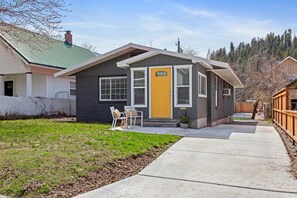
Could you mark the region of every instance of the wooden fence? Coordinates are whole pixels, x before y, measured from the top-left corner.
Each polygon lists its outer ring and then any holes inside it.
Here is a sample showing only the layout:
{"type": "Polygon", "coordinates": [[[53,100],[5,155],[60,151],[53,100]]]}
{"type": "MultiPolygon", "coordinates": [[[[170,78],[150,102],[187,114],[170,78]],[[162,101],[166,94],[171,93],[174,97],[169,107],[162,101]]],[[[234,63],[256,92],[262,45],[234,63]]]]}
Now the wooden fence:
{"type": "Polygon", "coordinates": [[[289,90],[288,88],[283,88],[283,89],[276,93],[273,97],[273,121],[287,133],[292,139],[294,144],[296,144],[297,142],[297,111],[288,110],[289,96],[288,98],[289,92],[288,94],[289,90]]]}
{"type": "Polygon", "coordinates": [[[245,102],[236,102],[235,107],[235,112],[238,113],[252,113],[253,111],[253,103],[245,102]]]}

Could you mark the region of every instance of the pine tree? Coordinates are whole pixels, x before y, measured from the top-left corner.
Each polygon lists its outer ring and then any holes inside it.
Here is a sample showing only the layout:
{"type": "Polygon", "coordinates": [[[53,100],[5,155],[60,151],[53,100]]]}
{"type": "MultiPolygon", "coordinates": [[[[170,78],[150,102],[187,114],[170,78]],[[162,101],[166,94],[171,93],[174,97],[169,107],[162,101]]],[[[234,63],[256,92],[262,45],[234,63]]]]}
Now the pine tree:
{"type": "Polygon", "coordinates": [[[250,43],[240,42],[238,46],[234,46],[233,42],[230,43],[230,50],[227,54],[225,48],[221,48],[212,52],[209,58],[216,60],[229,62],[231,66],[244,84],[246,88],[240,89],[236,92],[236,97],[238,101],[243,101],[248,99],[263,100],[267,102],[271,102],[272,93],[281,87],[285,79],[284,74],[278,73],[278,77],[272,76],[272,67],[276,65],[277,61],[281,61],[289,55],[297,59],[297,38],[294,34],[292,37],[292,30],[288,29],[281,35],[277,35],[272,32],[268,33],[265,38],[252,38],[250,43]]]}

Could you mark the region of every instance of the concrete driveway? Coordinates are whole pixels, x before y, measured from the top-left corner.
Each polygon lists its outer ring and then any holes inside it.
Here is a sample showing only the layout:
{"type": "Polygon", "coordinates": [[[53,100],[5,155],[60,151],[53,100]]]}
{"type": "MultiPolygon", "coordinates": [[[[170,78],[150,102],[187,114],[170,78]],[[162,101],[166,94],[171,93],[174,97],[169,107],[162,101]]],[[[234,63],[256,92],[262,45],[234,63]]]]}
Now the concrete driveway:
{"type": "MultiPolygon", "coordinates": [[[[290,173],[290,161],[285,148],[279,136],[272,126],[255,126],[243,123],[242,125],[220,125],[216,127],[202,129],[203,135],[209,130],[211,137],[195,135],[185,137],[179,141],[143,170],[137,175],[90,192],[77,196],[86,198],[95,197],[179,197],[183,198],[188,197],[297,197],[297,182],[290,173]],[[218,138],[216,139],[215,132],[218,138]]],[[[198,134],[202,130],[196,130],[198,134]]]]}

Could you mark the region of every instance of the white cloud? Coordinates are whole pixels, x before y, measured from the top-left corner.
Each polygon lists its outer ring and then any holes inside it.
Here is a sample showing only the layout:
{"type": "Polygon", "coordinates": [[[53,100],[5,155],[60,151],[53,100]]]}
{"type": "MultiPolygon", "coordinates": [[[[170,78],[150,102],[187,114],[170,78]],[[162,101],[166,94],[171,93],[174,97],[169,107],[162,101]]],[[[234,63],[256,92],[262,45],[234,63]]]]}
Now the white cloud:
{"type": "Polygon", "coordinates": [[[216,15],[216,13],[215,12],[207,11],[208,10],[194,9],[188,8],[182,5],[176,4],[173,5],[173,6],[179,9],[185,13],[192,15],[206,17],[212,17],[216,15]]]}
{"type": "Polygon", "coordinates": [[[183,5],[176,5],[168,4],[166,8],[157,9],[156,12],[130,12],[122,16],[116,15],[112,17],[107,16],[83,18],[87,16],[79,17],[77,21],[65,23],[62,25],[67,26],[74,30],[74,41],[80,44],[84,42],[88,42],[97,47],[98,53],[103,53],[130,42],[141,44],[152,42],[153,46],[158,48],[172,50],[176,49],[175,43],[177,42],[177,38],[181,38],[181,42],[184,47],[191,47],[200,51],[200,56],[205,56],[210,47],[215,50],[225,46],[228,50],[231,40],[236,44],[242,41],[248,42],[254,37],[265,37],[268,32],[282,33],[287,28],[293,25],[292,23],[282,23],[274,20],[266,19],[262,16],[250,16],[235,15],[231,13],[225,13],[222,11],[216,12],[209,10],[196,9],[187,7],[183,5]],[[183,14],[181,18],[180,12],[183,14]],[[202,21],[200,17],[204,17],[202,21]]]}

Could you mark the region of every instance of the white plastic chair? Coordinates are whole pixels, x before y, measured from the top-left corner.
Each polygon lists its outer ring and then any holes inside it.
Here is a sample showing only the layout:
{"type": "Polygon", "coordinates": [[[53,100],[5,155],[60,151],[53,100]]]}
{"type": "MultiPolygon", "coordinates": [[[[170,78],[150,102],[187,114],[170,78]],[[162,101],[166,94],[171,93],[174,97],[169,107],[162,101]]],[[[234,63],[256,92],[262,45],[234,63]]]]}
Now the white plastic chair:
{"type": "Polygon", "coordinates": [[[118,116],[115,110],[116,110],[113,106],[111,107],[110,108],[111,114],[113,118],[112,125],[112,129],[115,129],[116,125],[118,120],[124,121],[125,123],[125,127],[127,124],[127,117],[126,117],[124,112],[118,112],[121,114],[119,115],[118,116]]]}
{"type": "Polygon", "coordinates": [[[132,122],[133,122],[134,127],[136,123],[136,119],[139,118],[141,119],[141,128],[143,125],[143,113],[142,111],[138,111],[134,108],[136,107],[130,106],[124,106],[124,107],[126,114],[127,118],[130,118],[130,126],[132,126],[132,122]],[[132,114],[131,110],[136,112],[137,113],[133,115],[133,112],[132,114]]]}

